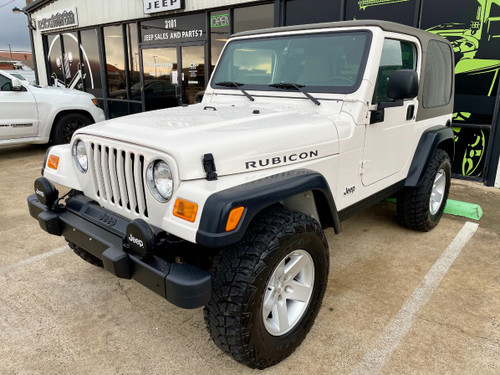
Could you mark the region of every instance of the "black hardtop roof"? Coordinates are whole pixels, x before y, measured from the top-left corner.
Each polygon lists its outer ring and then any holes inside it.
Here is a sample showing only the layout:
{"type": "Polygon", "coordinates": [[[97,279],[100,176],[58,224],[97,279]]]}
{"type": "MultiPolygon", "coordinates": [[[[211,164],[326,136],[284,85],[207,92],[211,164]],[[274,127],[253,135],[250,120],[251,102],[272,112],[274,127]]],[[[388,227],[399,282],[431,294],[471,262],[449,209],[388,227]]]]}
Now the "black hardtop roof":
{"type": "Polygon", "coordinates": [[[385,31],[399,33],[409,35],[416,37],[424,44],[430,39],[434,39],[442,41],[446,41],[446,39],[428,32],[424,30],[397,23],[393,22],[378,20],[355,20],[351,21],[347,21],[331,22],[299,25],[269,28],[240,32],[232,35],[231,37],[257,35],[267,33],[280,32],[309,30],[329,28],[358,27],[378,27],[385,31]]]}

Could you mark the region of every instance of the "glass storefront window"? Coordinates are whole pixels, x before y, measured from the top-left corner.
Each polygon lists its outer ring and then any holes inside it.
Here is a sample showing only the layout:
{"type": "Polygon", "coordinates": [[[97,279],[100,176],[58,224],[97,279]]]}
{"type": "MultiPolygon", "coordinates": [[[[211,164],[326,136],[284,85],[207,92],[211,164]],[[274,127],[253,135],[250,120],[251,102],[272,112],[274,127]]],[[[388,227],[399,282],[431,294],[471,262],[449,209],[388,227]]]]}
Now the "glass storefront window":
{"type": "Polygon", "coordinates": [[[140,82],[139,54],[138,41],[138,29],[136,23],[132,23],[127,25],[126,26],[128,50],[129,77],[131,87],[132,86],[140,82]]]}
{"type": "Polygon", "coordinates": [[[221,10],[223,11],[213,12],[210,15],[210,23],[211,53],[211,65],[213,69],[230,34],[230,14],[229,10],[221,10]]]}
{"type": "Polygon", "coordinates": [[[205,87],[204,45],[198,46],[187,46],[181,48],[182,60],[182,88],[183,104],[193,104],[201,102],[201,101],[205,87]]]}
{"type": "Polygon", "coordinates": [[[313,23],[336,21],[341,20],[340,9],[341,0],[287,0],[285,3],[286,10],[285,11],[285,25],[293,25],[313,23]]]}
{"type": "MultiPolygon", "coordinates": [[[[178,73],[177,49],[174,46],[169,48],[155,48],[142,50],[143,56],[144,84],[144,92],[146,111],[176,106],[179,104],[176,93],[179,80],[178,73]]],[[[132,98],[140,97],[140,85],[137,84],[131,87],[132,94],[132,98]]]]}
{"type": "Polygon", "coordinates": [[[48,49],[47,54],[49,69],[50,76],[49,77],[49,85],[65,87],[65,78],[63,70],[63,66],[62,61],[63,61],[60,35],[59,34],[47,35],[47,47],[48,49]]]}
{"type": "Polygon", "coordinates": [[[63,39],[64,53],[62,56],[62,70],[64,74],[66,81],[66,87],[72,89],[83,90],[83,83],[81,77],[82,77],[80,69],[81,66],[80,59],[79,45],[78,40],[77,33],[64,33],[62,35],[63,39]]]}
{"type": "Polygon", "coordinates": [[[274,4],[266,4],[234,9],[234,19],[233,32],[238,32],[259,29],[273,27],[274,25],[274,4]]]}
{"type": "Polygon", "coordinates": [[[127,98],[126,89],[126,83],[124,63],[124,50],[122,30],[122,26],[112,26],[104,28],[105,51],[106,59],[106,69],[107,73],[109,94],[110,98],[119,97],[125,99],[127,98]]]}
{"type": "Polygon", "coordinates": [[[83,80],[85,84],[85,91],[90,93],[99,98],[103,98],[102,84],[100,70],[100,59],[98,42],[97,31],[96,29],[91,29],[89,30],[83,30],[80,32],[82,56],[82,64],[83,80]]]}

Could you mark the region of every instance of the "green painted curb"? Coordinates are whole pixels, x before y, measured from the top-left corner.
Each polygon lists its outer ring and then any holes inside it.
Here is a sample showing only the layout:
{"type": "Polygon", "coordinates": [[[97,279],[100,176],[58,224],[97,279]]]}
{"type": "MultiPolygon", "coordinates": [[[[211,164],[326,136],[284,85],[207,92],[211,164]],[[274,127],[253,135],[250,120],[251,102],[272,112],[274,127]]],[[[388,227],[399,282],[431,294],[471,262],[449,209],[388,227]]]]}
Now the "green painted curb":
{"type": "MultiPolygon", "coordinates": [[[[480,220],[483,215],[483,212],[479,204],[472,203],[459,201],[448,199],[444,211],[444,213],[467,218],[475,220],[480,220]]],[[[388,202],[396,203],[396,198],[387,199],[388,202]]]]}
{"type": "Polygon", "coordinates": [[[483,212],[479,204],[472,203],[459,201],[448,199],[443,213],[451,214],[452,215],[464,217],[475,220],[480,220],[483,215],[483,212]]]}

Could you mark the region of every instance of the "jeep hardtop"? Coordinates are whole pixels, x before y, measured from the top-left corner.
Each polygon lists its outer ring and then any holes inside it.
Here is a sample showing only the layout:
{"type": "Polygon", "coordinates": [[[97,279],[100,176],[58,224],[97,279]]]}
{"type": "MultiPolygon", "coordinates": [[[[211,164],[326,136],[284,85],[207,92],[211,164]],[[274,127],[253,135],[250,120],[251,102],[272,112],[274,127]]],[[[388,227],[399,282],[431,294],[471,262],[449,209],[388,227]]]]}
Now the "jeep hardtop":
{"type": "Polygon", "coordinates": [[[28,198],[30,213],[48,233],[65,237],[75,254],[121,278],[134,279],[183,309],[203,306],[207,329],[217,346],[237,360],[251,367],[264,368],[283,360],[303,341],[318,313],[329,276],[329,252],[324,230],[331,227],[337,233],[342,230],[342,221],[354,213],[391,196],[397,197],[397,217],[405,227],[427,232],[440,221],[448,194],[454,145],[451,124],[453,104],[453,52],[447,40],[418,29],[383,21],[349,21],[268,29],[236,34],[229,39],[211,77],[201,104],[137,114],[82,128],[76,132],[70,144],[49,148],[43,168],[43,176],[35,180],[35,193],[28,198]],[[70,191],[60,198],[54,183],[67,187],[70,191]]]}

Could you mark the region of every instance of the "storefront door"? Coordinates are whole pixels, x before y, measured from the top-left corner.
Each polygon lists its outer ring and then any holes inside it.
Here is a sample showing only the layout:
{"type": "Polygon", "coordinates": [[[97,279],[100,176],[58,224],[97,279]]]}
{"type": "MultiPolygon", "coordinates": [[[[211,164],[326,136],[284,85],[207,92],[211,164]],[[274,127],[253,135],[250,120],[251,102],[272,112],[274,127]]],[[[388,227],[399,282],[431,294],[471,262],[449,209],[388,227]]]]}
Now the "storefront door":
{"type": "MultiPolygon", "coordinates": [[[[205,48],[204,45],[195,45],[181,46],[180,45],[173,47],[151,48],[142,50],[142,55],[144,79],[144,96],[146,111],[172,107],[184,104],[194,104],[200,101],[202,97],[205,85],[204,52],[205,48]]],[[[141,94],[140,89],[140,85],[136,88],[132,87],[132,96],[137,95],[139,99],[141,94]]]]}
{"type": "Polygon", "coordinates": [[[182,82],[183,104],[194,104],[201,101],[205,87],[205,75],[204,52],[204,45],[197,45],[195,46],[185,46],[181,47],[182,63],[182,82]]]}
{"type": "MultiPolygon", "coordinates": [[[[178,91],[178,54],[177,47],[159,48],[143,49],[142,54],[144,81],[144,98],[146,111],[177,106],[180,104],[180,100],[178,91]]],[[[141,97],[140,83],[132,87],[132,95],[134,99],[136,95],[140,101],[141,97]]]]}

